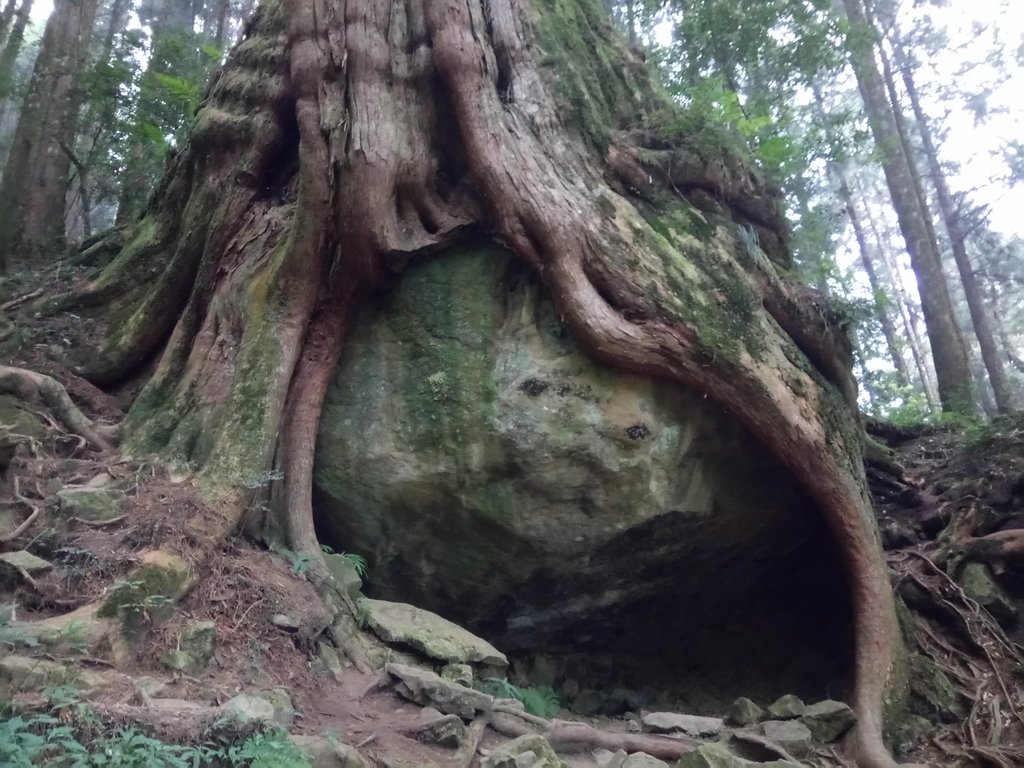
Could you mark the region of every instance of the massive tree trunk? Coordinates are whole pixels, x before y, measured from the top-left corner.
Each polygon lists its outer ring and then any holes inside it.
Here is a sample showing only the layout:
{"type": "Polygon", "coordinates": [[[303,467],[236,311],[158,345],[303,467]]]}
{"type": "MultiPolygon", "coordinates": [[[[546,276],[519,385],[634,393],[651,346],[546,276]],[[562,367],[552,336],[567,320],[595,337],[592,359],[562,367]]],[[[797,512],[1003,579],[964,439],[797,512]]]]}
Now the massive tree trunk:
{"type": "Polygon", "coordinates": [[[0,272],[12,257],[30,265],[41,257],[53,258],[62,248],[64,236],[64,214],[71,162],[67,149],[75,144],[80,103],[80,80],[84,69],[98,0],[57,0],[45,31],[32,79],[11,145],[10,155],[0,183],[0,272]]]}
{"type": "MultiPolygon", "coordinates": [[[[925,323],[935,365],[940,399],[944,410],[971,414],[975,411],[969,362],[965,343],[956,321],[946,279],[933,234],[928,227],[929,216],[915,185],[914,173],[891,106],[872,49],[857,43],[851,43],[850,60],[863,100],[874,139],[880,151],[882,164],[894,207],[917,280],[925,323]]],[[[856,26],[867,29],[868,21],[861,0],[842,0],[841,5],[850,21],[856,26]]]]}
{"type": "Polygon", "coordinates": [[[311,490],[313,449],[324,396],[355,307],[415,260],[429,258],[462,241],[499,240],[535,271],[581,347],[599,361],[691,388],[733,414],[799,479],[815,502],[836,539],[855,611],[857,725],[848,746],[862,766],[892,765],[881,739],[883,704],[899,698],[899,643],[893,602],[863,475],[862,442],[849,344],[833,315],[783,276],[785,228],[777,197],[743,158],[701,154],[693,148],[718,145],[659,130],[673,115],[613,32],[598,0],[287,0],[266,0],[208,94],[185,145],[123,248],[91,283],[54,303],[107,320],[106,335],[80,370],[95,382],[111,385],[156,364],[128,416],[129,449],[177,458],[199,471],[200,481],[227,512],[220,524],[226,533],[271,480],[278,524],[291,549],[309,554],[313,578],[327,594],[331,588],[313,529],[311,490]]]}

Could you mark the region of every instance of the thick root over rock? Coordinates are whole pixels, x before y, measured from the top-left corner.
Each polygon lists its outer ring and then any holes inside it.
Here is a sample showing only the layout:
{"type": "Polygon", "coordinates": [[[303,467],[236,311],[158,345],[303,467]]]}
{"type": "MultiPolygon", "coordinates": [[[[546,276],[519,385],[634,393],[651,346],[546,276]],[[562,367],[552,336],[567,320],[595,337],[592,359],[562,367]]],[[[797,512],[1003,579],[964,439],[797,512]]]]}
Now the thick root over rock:
{"type": "Polygon", "coordinates": [[[845,338],[829,313],[813,310],[774,265],[787,261],[774,192],[739,158],[700,158],[679,178],[648,152],[652,128],[675,108],[659,99],[594,2],[579,0],[408,0],[290,0],[266,4],[202,103],[191,142],[178,154],[148,216],[124,240],[122,251],[80,297],[89,304],[107,287],[129,281],[133,288],[119,304],[94,374],[97,381],[117,381],[162,347],[156,369],[128,416],[132,449],[180,457],[198,467],[207,491],[241,514],[271,498],[278,517],[275,534],[309,557],[314,575],[325,579],[312,520],[312,456],[325,393],[354,309],[414,259],[427,258],[471,237],[501,240],[538,273],[571,332],[590,355],[614,366],[676,382],[715,401],[748,428],[804,485],[827,521],[842,557],[855,612],[857,728],[848,743],[863,766],[891,765],[881,741],[883,703],[898,678],[899,644],[895,611],[863,473],[863,438],[845,338]],[[702,194],[726,201],[707,211],[693,204],[702,194]],[[607,81],[600,93],[587,90],[597,72],[607,81]],[[747,170],[738,176],[719,172],[731,163],[747,170]]]}

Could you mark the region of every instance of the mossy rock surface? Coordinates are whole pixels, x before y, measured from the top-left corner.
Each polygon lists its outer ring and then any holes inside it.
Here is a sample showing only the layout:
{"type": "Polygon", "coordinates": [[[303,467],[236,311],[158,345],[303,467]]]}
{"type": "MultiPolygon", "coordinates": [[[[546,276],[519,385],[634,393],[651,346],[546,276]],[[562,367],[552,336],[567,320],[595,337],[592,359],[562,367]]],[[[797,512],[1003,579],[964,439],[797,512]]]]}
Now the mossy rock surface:
{"type": "Polygon", "coordinates": [[[787,471],[705,395],[607,367],[591,359],[574,341],[536,276],[500,246],[478,245],[438,254],[407,269],[389,292],[373,298],[356,316],[327,396],[315,453],[314,506],[321,541],[337,550],[361,554],[368,562],[367,592],[371,597],[416,605],[466,627],[507,654],[597,652],[647,661],[660,653],[664,663],[650,664],[652,679],[633,683],[631,671],[601,687],[661,685],[671,676],[703,692],[687,711],[720,713],[740,694],[768,702],[789,690],[817,700],[825,696],[812,683],[842,677],[844,645],[852,633],[844,613],[845,590],[829,535],[813,505],[787,471]],[[744,632],[721,632],[743,615],[744,632]]]}
{"type": "Polygon", "coordinates": [[[497,748],[481,762],[481,768],[564,768],[564,764],[547,741],[541,735],[524,735],[497,748]]]}
{"type": "Polygon", "coordinates": [[[507,667],[508,659],[489,643],[455,624],[431,612],[406,604],[367,599],[359,603],[365,609],[367,625],[385,642],[408,646],[438,661],[459,664],[469,663],[501,668],[507,667]]]}

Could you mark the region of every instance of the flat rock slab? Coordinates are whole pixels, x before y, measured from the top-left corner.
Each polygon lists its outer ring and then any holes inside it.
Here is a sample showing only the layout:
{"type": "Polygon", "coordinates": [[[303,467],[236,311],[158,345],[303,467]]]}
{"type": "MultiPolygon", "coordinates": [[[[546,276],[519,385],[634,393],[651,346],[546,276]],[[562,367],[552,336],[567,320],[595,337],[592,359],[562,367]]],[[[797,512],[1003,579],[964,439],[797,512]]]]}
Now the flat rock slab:
{"type": "Polygon", "coordinates": [[[707,738],[714,737],[720,734],[724,724],[722,719],[664,712],[646,714],[642,719],[642,724],[644,732],[656,734],[682,734],[695,738],[707,738]]]}
{"type": "Polygon", "coordinates": [[[807,706],[800,720],[810,731],[815,740],[823,742],[833,742],[843,735],[856,723],[857,717],[850,707],[842,702],[831,700],[827,700],[807,706]]]}
{"type": "Polygon", "coordinates": [[[503,668],[508,666],[508,658],[489,643],[457,625],[431,612],[407,604],[367,599],[360,603],[366,610],[367,624],[377,636],[387,643],[398,643],[407,645],[431,658],[451,663],[471,663],[503,668]]]}
{"type": "Polygon", "coordinates": [[[797,720],[786,720],[784,721],[769,721],[764,723],[764,734],[767,739],[781,747],[793,756],[799,758],[805,756],[810,750],[813,736],[807,726],[797,720]]]}
{"type": "Polygon", "coordinates": [[[53,564],[25,550],[18,551],[0,554],[0,561],[14,568],[29,574],[30,575],[47,571],[53,568],[53,564]]]}
{"type": "Polygon", "coordinates": [[[787,760],[779,760],[767,762],[757,762],[742,758],[720,743],[704,744],[694,751],[686,754],[676,763],[676,768],[801,768],[800,763],[787,760]]]}
{"type": "Polygon", "coordinates": [[[432,672],[403,664],[391,663],[386,666],[386,671],[402,683],[396,689],[401,695],[423,706],[430,706],[445,714],[453,714],[467,720],[473,719],[477,711],[488,710],[493,706],[494,699],[489,695],[444,679],[432,672]]]}

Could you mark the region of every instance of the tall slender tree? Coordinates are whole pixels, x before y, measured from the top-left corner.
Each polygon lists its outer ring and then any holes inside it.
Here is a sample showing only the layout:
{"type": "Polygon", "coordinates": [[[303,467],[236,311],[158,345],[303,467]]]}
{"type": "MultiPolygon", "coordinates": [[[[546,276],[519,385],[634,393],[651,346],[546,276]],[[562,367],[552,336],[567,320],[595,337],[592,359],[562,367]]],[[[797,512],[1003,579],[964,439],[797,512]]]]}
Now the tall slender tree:
{"type": "Polygon", "coordinates": [[[25,264],[56,256],[63,249],[65,200],[68,190],[71,159],[67,150],[74,145],[78,124],[82,75],[85,69],[98,0],[57,0],[45,30],[35,68],[13,138],[9,157],[0,182],[0,272],[13,258],[25,264]]]}
{"type": "Polygon", "coordinates": [[[915,126],[920,137],[924,156],[959,275],[982,358],[995,399],[996,409],[1005,414],[1014,408],[1014,402],[980,286],[967,252],[966,235],[962,226],[962,216],[956,204],[940,159],[930,120],[924,109],[914,76],[915,66],[904,42],[895,31],[890,31],[890,41],[915,119],[915,126]]]}
{"type": "Polygon", "coordinates": [[[860,34],[851,38],[848,53],[878,150],[893,204],[917,280],[925,323],[935,365],[940,399],[944,410],[973,415],[975,409],[972,380],[967,348],[956,320],[941,258],[928,227],[929,218],[915,184],[914,175],[874,52],[874,46],[864,44],[864,31],[874,33],[860,0],[841,0],[841,10],[860,34]]]}

